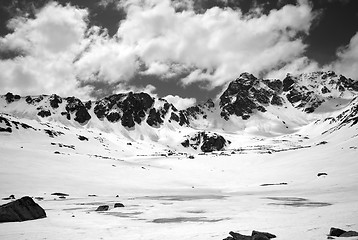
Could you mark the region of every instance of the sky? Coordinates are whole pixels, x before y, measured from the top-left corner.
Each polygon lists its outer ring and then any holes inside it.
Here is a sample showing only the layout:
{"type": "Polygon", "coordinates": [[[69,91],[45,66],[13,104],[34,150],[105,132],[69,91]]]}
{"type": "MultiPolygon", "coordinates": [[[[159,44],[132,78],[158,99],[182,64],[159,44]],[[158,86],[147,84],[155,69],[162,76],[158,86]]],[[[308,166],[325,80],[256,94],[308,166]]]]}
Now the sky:
{"type": "Polygon", "coordinates": [[[193,0],[66,0],[51,1],[47,0],[1,0],[0,8],[0,94],[11,92],[22,95],[57,94],[64,96],[76,96],[83,99],[97,99],[110,94],[132,91],[144,91],[166,99],[181,108],[216,97],[223,91],[229,82],[234,80],[243,72],[249,72],[259,77],[268,78],[283,78],[288,73],[294,74],[322,70],[333,70],[353,79],[358,79],[358,1],[354,0],[193,0]]]}

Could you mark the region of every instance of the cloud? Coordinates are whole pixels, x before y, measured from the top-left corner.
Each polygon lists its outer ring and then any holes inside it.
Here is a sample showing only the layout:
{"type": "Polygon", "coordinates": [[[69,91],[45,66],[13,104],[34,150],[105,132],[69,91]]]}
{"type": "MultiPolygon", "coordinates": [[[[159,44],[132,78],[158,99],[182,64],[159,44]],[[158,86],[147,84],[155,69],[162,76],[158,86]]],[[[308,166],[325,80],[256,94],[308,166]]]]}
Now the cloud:
{"type": "Polygon", "coordinates": [[[194,98],[183,98],[179,96],[175,95],[169,95],[163,98],[168,101],[170,103],[174,105],[177,109],[182,110],[187,108],[196,104],[196,99],[194,98]]]}
{"type": "Polygon", "coordinates": [[[334,62],[332,63],[330,67],[334,69],[334,70],[347,76],[356,79],[358,79],[358,31],[351,39],[349,44],[346,46],[341,48],[337,51],[337,55],[338,59],[334,62]]]}
{"type": "Polygon", "coordinates": [[[286,73],[295,74],[308,73],[320,70],[322,70],[322,68],[320,68],[318,63],[314,61],[307,58],[307,57],[304,56],[293,60],[282,67],[271,71],[263,76],[266,78],[272,78],[283,79],[288,74],[286,73]]]}
{"type": "Polygon", "coordinates": [[[121,39],[121,43],[135,49],[135,53],[152,71],[156,70],[158,75],[165,74],[165,69],[169,69],[172,64],[182,65],[182,69],[195,69],[185,78],[181,80],[185,86],[195,82],[207,81],[211,87],[219,86],[235,78],[242,72],[246,71],[257,74],[263,71],[273,69],[278,66],[290,62],[299,57],[304,53],[306,47],[299,35],[308,33],[312,22],[315,16],[307,2],[301,1],[296,5],[287,5],[278,10],[272,10],[267,16],[257,11],[253,14],[243,15],[239,10],[212,8],[202,14],[198,14],[190,10],[180,12],[176,12],[170,1],[147,0],[139,4],[134,1],[127,2],[127,19],[122,22],[118,30],[117,37],[121,39]]]}
{"type": "Polygon", "coordinates": [[[86,20],[88,13],[86,10],[76,8],[69,5],[63,6],[51,2],[38,12],[34,19],[19,17],[13,19],[9,21],[8,26],[12,28],[13,32],[0,39],[0,51],[18,51],[24,53],[12,59],[7,59],[0,61],[0,88],[4,91],[14,91],[21,94],[38,94],[43,93],[76,94],[80,95],[89,90],[85,88],[78,90],[74,68],[72,62],[78,51],[84,43],[85,33],[87,27],[86,20]]]}

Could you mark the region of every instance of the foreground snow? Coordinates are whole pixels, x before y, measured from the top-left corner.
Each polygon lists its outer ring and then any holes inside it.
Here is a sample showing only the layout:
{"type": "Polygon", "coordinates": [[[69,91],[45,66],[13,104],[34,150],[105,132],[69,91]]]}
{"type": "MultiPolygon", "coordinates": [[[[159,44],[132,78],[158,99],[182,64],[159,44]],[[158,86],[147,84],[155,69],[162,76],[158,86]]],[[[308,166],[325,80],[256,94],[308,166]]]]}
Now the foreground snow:
{"type": "MultiPolygon", "coordinates": [[[[277,234],[277,239],[324,239],[332,226],[346,229],[358,230],[358,160],[358,137],[348,128],[342,130],[339,135],[328,135],[315,138],[310,135],[314,128],[308,128],[295,134],[272,138],[243,135],[235,138],[225,135],[232,141],[231,148],[225,152],[202,155],[194,154],[194,160],[179,147],[174,155],[168,154],[168,149],[145,140],[127,144],[128,139],[120,139],[114,135],[84,130],[62,129],[66,134],[53,138],[30,130],[1,133],[0,160],[0,198],[13,194],[18,198],[25,195],[44,198],[36,201],[46,210],[48,218],[25,222],[0,224],[0,239],[190,239],[224,239],[230,230],[249,235],[253,229],[277,234]],[[109,212],[95,212],[96,207],[105,204],[111,205],[109,212]],[[50,195],[55,192],[69,193],[69,197],[63,199],[50,195]],[[84,142],[77,139],[78,134],[85,134],[90,140],[84,142]],[[126,208],[112,208],[115,202],[122,202],[126,208]],[[317,177],[317,173],[324,173],[329,175],[317,177]],[[75,148],[60,147],[59,143],[75,148]]],[[[1,204],[8,202],[2,199],[1,204]]],[[[28,122],[35,126],[36,122],[28,122]]]]}

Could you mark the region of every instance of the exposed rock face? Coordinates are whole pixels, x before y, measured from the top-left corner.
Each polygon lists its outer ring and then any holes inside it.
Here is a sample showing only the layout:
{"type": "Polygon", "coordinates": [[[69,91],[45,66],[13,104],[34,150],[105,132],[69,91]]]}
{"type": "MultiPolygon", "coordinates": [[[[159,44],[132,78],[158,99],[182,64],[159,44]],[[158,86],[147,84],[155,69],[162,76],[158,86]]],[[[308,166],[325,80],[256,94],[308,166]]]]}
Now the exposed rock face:
{"type": "Polygon", "coordinates": [[[15,222],[31,220],[47,217],[45,211],[39,205],[34,202],[32,198],[31,198],[27,196],[22,198],[6,204],[0,206],[0,222],[15,222]]]}
{"type": "Polygon", "coordinates": [[[325,121],[329,121],[330,124],[335,124],[332,128],[325,132],[323,133],[329,132],[333,132],[338,130],[346,126],[351,127],[357,124],[358,122],[358,97],[355,97],[351,102],[346,108],[345,110],[338,115],[337,116],[333,116],[324,120],[325,121]]]}
{"type": "Polygon", "coordinates": [[[15,95],[9,92],[5,95],[5,98],[8,104],[9,103],[16,101],[14,100],[19,100],[20,98],[20,96],[19,95],[15,95]]]}
{"type": "Polygon", "coordinates": [[[164,114],[161,114],[164,112],[165,114],[170,106],[167,102],[162,109],[158,109],[152,108],[155,101],[149,94],[145,93],[133,93],[131,92],[127,94],[118,94],[110,96],[96,102],[95,103],[94,112],[99,119],[107,118],[111,122],[116,122],[121,121],[122,126],[129,128],[134,127],[136,123],[140,125],[148,114],[146,122],[152,127],[160,125],[163,121],[164,114]]]}
{"type": "Polygon", "coordinates": [[[12,118],[7,118],[7,116],[5,115],[1,116],[0,117],[0,123],[1,123],[3,127],[0,127],[0,132],[5,132],[12,133],[13,129],[20,129],[20,127],[24,128],[25,129],[29,129],[36,130],[35,128],[27,124],[13,120],[10,119],[12,118]]]}
{"type": "Polygon", "coordinates": [[[226,91],[222,94],[220,98],[221,116],[227,121],[231,115],[235,115],[240,117],[244,120],[248,120],[255,111],[266,112],[266,107],[270,104],[281,106],[284,100],[278,95],[282,90],[282,85],[281,81],[277,80],[260,80],[251,74],[242,73],[239,78],[234,81],[230,83],[226,91]]]}
{"type": "Polygon", "coordinates": [[[37,115],[42,117],[42,118],[51,116],[51,112],[48,110],[40,110],[37,115]]]}
{"type": "Polygon", "coordinates": [[[157,112],[153,107],[151,110],[150,108],[149,114],[147,119],[147,123],[148,125],[153,127],[156,126],[161,125],[159,124],[163,123],[163,119],[161,117],[160,112],[157,112]]]}
{"type": "Polygon", "coordinates": [[[200,147],[201,151],[206,152],[219,151],[224,149],[230,142],[220,135],[215,133],[199,132],[191,136],[186,136],[186,139],[180,144],[185,147],[191,147],[196,150],[200,147]]]}
{"type": "Polygon", "coordinates": [[[57,108],[60,106],[58,105],[62,103],[62,98],[55,94],[51,95],[49,98],[50,106],[53,108],[57,108]]]}
{"type": "MultiPolygon", "coordinates": [[[[238,117],[243,120],[247,120],[256,114],[265,119],[266,115],[271,120],[281,109],[291,107],[309,114],[314,112],[325,102],[336,99],[342,96],[346,99],[352,99],[358,89],[358,82],[332,72],[315,72],[307,74],[293,75],[288,74],[283,80],[275,79],[259,79],[248,73],[243,73],[235,80],[231,82],[216,103],[210,99],[205,103],[190,107],[184,110],[179,110],[162,98],[156,99],[146,93],[130,93],[115,94],[96,101],[83,102],[75,97],[63,98],[55,94],[51,95],[29,96],[22,98],[18,95],[8,93],[1,97],[7,105],[15,101],[26,101],[29,105],[31,115],[34,108],[37,115],[43,118],[51,116],[55,120],[62,117],[70,121],[75,121],[83,125],[90,121],[94,115],[100,120],[124,126],[128,130],[144,124],[154,128],[160,127],[166,122],[177,123],[181,126],[197,128],[222,124],[222,119],[217,119],[217,115],[225,120],[235,121],[238,117]]],[[[338,122],[342,122],[341,125],[355,125],[358,121],[357,113],[358,107],[353,107],[334,119],[338,122]]],[[[10,128],[2,126],[0,131],[10,132],[10,128]]],[[[239,125],[248,126],[240,120],[239,125]]]]}
{"type": "Polygon", "coordinates": [[[75,113],[75,117],[74,120],[82,124],[86,122],[91,119],[91,117],[83,103],[82,103],[80,99],[74,97],[70,97],[66,99],[67,101],[66,109],[67,113],[75,113]]]}
{"type": "Polygon", "coordinates": [[[342,229],[333,227],[330,229],[329,236],[338,237],[351,237],[358,236],[358,232],[356,231],[351,231],[353,230],[346,231],[342,229]]]}
{"type": "Polygon", "coordinates": [[[207,118],[206,111],[212,112],[215,107],[215,104],[212,99],[208,99],[205,103],[190,107],[185,110],[185,115],[190,118],[197,119],[201,116],[205,119],[207,118]]]}
{"type": "Polygon", "coordinates": [[[28,104],[34,104],[39,103],[43,100],[43,96],[41,95],[39,96],[34,97],[28,96],[26,97],[25,100],[28,104]]]}

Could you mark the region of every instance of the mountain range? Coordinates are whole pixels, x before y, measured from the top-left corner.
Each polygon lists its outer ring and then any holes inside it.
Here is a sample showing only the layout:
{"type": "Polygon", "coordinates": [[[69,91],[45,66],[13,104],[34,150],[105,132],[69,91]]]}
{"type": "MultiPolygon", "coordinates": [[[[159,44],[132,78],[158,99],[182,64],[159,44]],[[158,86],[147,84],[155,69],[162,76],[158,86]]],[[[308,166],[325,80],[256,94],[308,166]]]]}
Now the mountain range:
{"type": "Polygon", "coordinates": [[[0,97],[1,120],[0,131],[10,133],[19,127],[16,123],[23,119],[33,121],[24,123],[28,129],[47,129],[35,127],[33,122],[51,128],[55,125],[65,128],[78,129],[89,134],[94,129],[108,133],[112,132],[129,142],[148,141],[175,150],[185,150],[181,147],[208,152],[229,149],[232,142],[242,134],[253,134],[259,136],[279,136],[304,131],[313,131],[321,129],[315,136],[325,137],[324,133],[332,134],[343,127],[350,127],[356,124],[358,120],[357,110],[358,98],[358,82],[342,75],[337,75],[334,71],[308,73],[297,75],[288,75],[283,79],[260,79],[248,73],[243,73],[236,79],[229,83],[225,91],[215,100],[210,99],[206,102],[180,111],[172,104],[161,98],[156,98],[145,92],[135,93],[131,92],[111,95],[95,101],[82,101],[75,97],[61,97],[57,95],[21,96],[8,93],[0,97]]]}

